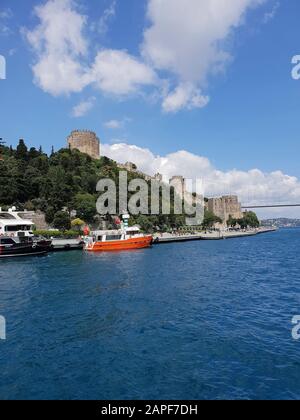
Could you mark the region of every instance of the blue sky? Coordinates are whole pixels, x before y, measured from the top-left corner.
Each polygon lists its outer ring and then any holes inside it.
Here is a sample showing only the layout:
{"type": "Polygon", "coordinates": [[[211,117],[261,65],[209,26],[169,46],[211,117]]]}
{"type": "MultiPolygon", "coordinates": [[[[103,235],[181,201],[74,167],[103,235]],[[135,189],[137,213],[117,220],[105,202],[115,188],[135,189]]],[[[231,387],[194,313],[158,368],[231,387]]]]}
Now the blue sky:
{"type": "MultiPolygon", "coordinates": [[[[13,146],[21,136],[30,145],[41,146],[48,152],[52,145],[57,149],[64,146],[66,135],[75,128],[87,128],[97,132],[105,146],[104,150],[113,157],[119,157],[111,147],[115,142],[138,146],[141,156],[144,149],[150,149],[154,156],[165,157],[182,150],[209,160],[209,165],[225,174],[235,169],[247,174],[249,170],[258,169],[267,176],[275,171],[281,171],[283,175],[300,178],[299,156],[300,150],[298,127],[300,108],[300,81],[291,79],[292,57],[300,53],[299,32],[300,3],[296,0],[233,0],[227,8],[224,0],[188,1],[166,0],[161,10],[161,0],[95,0],[87,2],[80,0],[0,0],[0,54],[7,59],[7,79],[0,81],[0,136],[13,146]],[[64,78],[60,76],[69,60],[78,67],[64,78]],[[208,5],[215,8],[216,20],[210,20],[208,5]],[[80,30],[72,31],[72,19],[81,25],[80,30]],[[57,16],[65,17],[65,28],[61,28],[57,16]]],[[[298,199],[299,181],[294,179],[292,200],[298,199]]],[[[123,146],[124,159],[133,154],[123,146]]],[[[137,152],[137,164],[147,168],[137,152]]],[[[268,178],[267,189],[272,181],[268,178]]]]}

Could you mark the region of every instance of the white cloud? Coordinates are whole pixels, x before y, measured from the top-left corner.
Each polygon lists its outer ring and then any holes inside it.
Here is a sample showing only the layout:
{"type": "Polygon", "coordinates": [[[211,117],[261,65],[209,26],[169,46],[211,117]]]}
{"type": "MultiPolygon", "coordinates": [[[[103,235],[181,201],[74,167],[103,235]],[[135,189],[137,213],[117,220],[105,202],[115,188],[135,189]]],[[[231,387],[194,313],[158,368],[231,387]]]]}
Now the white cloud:
{"type": "Polygon", "coordinates": [[[67,94],[75,92],[80,92],[88,83],[85,69],[81,61],[83,60],[87,53],[88,45],[87,41],[83,34],[83,30],[87,19],[76,11],[74,0],[49,0],[48,2],[35,8],[35,13],[40,21],[39,25],[32,31],[26,30],[23,31],[29,43],[37,56],[37,60],[33,67],[33,71],[36,84],[46,92],[56,96],[62,94],[67,94]]]}
{"type": "Polygon", "coordinates": [[[280,3],[278,0],[273,6],[271,10],[268,12],[266,12],[263,18],[263,23],[267,24],[268,23],[275,18],[276,15],[280,7],[280,3]]]}
{"type": "Polygon", "coordinates": [[[116,14],[116,1],[113,1],[111,5],[106,9],[105,10],[101,18],[97,27],[98,32],[103,35],[108,31],[108,25],[110,21],[116,14]]]}
{"type": "Polygon", "coordinates": [[[123,122],[118,120],[111,120],[104,123],[105,128],[110,129],[118,129],[122,128],[123,124],[123,122]]]}
{"type": "MultiPolygon", "coordinates": [[[[35,54],[36,59],[33,69],[36,84],[51,95],[59,95],[80,92],[89,85],[96,87],[104,94],[111,95],[123,99],[129,95],[135,95],[147,92],[152,97],[161,97],[163,112],[176,112],[184,109],[203,108],[209,103],[209,97],[203,93],[207,86],[208,77],[225,68],[231,57],[231,51],[224,45],[236,28],[242,24],[249,9],[268,0],[202,0],[148,0],[147,14],[150,24],[144,31],[144,38],[141,48],[141,57],[131,55],[127,51],[103,48],[97,52],[95,58],[90,56],[90,47],[87,34],[91,27],[88,23],[87,17],[79,13],[75,0],[49,0],[34,9],[40,23],[32,30],[24,30],[25,35],[35,54]]],[[[116,1],[113,1],[110,7],[103,13],[100,31],[106,30],[108,22],[115,14],[116,1]]]]}
{"type": "Polygon", "coordinates": [[[147,85],[152,86],[156,81],[156,77],[154,71],[149,67],[125,51],[119,50],[110,50],[106,49],[101,51],[98,53],[91,71],[91,79],[102,92],[119,96],[124,96],[138,92],[140,87],[147,85]]]}
{"type": "Polygon", "coordinates": [[[174,92],[169,93],[163,100],[162,108],[166,112],[177,112],[182,109],[187,108],[185,109],[201,108],[205,107],[209,101],[209,97],[202,95],[200,90],[196,88],[191,84],[182,84],[178,85],[174,92]]]}
{"type": "Polygon", "coordinates": [[[104,123],[104,127],[108,129],[115,130],[124,128],[125,124],[130,122],[133,120],[130,118],[126,117],[120,120],[113,119],[108,121],[104,123]]]}
{"type": "MultiPolygon", "coordinates": [[[[231,170],[227,172],[219,170],[213,166],[207,158],[184,151],[180,151],[163,156],[156,156],[148,149],[144,149],[133,145],[123,144],[102,145],[102,153],[107,156],[121,163],[129,161],[136,163],[139,169],[148,174],[153,175],[158,172],[162,173],[166,181],[174,175],[182,175],[187,178],[192,179],[202,178],[204,180],[205,194],[208,196],[217,196],[225,194],[237,194],[243,203],[247,205],[291,203],[300,203],[300,182],[298,178],[287,175],[280,171],[268,173],[255,169],[248,171],[231,170]]],[[[293,211],[289,210],[281,210],[281,214],[285,214],[290,216],[298,212],[298,217],[300,217],[300,211],[294,209],[293,211]]],[[[279,214],[278,211],[274,211],[269,210],[263,213],[259,213],[264,216],[279,214]]]]}
{"type": "Polygon", "coordinates": [[[5,9],[1,9],[0,12],[0,19],[8,19],[12,18],[13,14],[11,9],[7,8],[5,9]]]}
{"type": "Polygon", "coordinates": [[[33,67],[36,84],[46,92],[55,96],[79,92],[91,83],[104,93],[123,97],[124,96],[138,93],[142,87],[156,84],[155,72],[148,66],[138,59],[122,50],[116,50],[104,49],[98,52],[93,62],[88,60],[89,43],[85,34],[87,27],[87,17],[77,12],[75,0],[49,0],[44,4],[35,8],[35,13],[40,22],[32,31],[28,30],[23,31],[36,56],[36,62],[33,67]]]}
{"type": "Polygon", "coordinates": [[[5,9],[0,9],[0,36],[7,36],[12,34],[12,30],[11,29],[8,25],[8,23],[7,21],[13,17],[13,14],[11,9],[7,8],[5,9]]]}
{"type": "Polygon", "coordinates": [[[231,53],[225,47],[225,42],[235,29],[243,23],[245,15],[249,8],[263,3],[265,0],[155,0],[148,0],[148,18],[151,25],[145,30],[142,48],[142,53],[146,60],[156,69],[170,72],[176,76],[178,86],[173,94],[166,99],[167,105],[164,105],[165,110],[173,111],[184,107],[184,101],[187,108],[193,108],[191,101],[182,99],[182,83],[194,86],[194,92],[189,94],[189,98],[199,98],[195,103],[204,106],[207,101],[203,101],[202,95],[198,92],[206,86],[208,76],[224,69],[231,57],[231,53]],[[173,101],[181,102],[181,106],[172,106],[173,101]],[[170,101],[171,105],[167,106],[170,101]]]}
{"type": "Polygon", "coordinates": [[[76,118],[82,117],[86,115],[94,106],[96,101],[96,99],[95,97],[91,97],[86,100],[81,102],[73,108],[72,112],[72,116],[76,118]]]}
{"type": "Polygon", "coordinates": [[[18,50],[15,48],[13,48],[8,51],[10,52],[8,52],[10,57],[14,56],[17,52],[18,50]]]}

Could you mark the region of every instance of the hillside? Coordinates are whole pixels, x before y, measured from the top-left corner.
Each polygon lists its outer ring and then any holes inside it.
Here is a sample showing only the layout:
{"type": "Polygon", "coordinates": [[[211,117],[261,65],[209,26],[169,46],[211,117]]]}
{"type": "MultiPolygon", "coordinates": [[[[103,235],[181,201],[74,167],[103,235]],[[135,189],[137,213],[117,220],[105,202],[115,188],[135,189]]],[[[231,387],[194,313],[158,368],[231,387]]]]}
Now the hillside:
{"type": "MultiPolygon", "coordinates": [[[[40,210],[45,213],[47,222],[53,225],[57,215],[62,209],[66,209],[70,212],[75,209],[78,217],[82,219],[87,223],[94,223],[97,215],[96,208],[96,201],[98,197],[96,190],[97,182],[104,178],[109,178],[115,181],[117,185],[120,170],[115,162],[105,157],[96,160],[76,150],[62,149],[48,157],[43,151],[32,148],[28,149],[25,142],[21,139],[16,149],[0,146],[1,157],[0,162],[0,205],[4,208],[14,205],[19,209],[40,210]]],[[[184,216],[176,216],[171,214],[170,216],[161,215],[157,216],[141,216],[132,217],[131,222],[138,223],[146,230],[177,228],[184,225],[184,216]]],[[[128,171],[128,182],[138,176],[128,171]]]]}

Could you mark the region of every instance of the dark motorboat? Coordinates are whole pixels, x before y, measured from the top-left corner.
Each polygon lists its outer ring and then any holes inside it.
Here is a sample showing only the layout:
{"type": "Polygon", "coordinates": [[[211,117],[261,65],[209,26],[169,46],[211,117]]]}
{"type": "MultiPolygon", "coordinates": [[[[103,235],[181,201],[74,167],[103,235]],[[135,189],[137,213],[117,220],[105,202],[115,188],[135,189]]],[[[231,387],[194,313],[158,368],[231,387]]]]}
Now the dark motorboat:
{"type": "Polygon", "coordinates": [[[51,241],[43,240],[35,240],[30,237],[8,237],[4,236],[0,238],[0,258],[23,257],[28,256],[43,255],[51,251],[52,246],[51,241]]]}

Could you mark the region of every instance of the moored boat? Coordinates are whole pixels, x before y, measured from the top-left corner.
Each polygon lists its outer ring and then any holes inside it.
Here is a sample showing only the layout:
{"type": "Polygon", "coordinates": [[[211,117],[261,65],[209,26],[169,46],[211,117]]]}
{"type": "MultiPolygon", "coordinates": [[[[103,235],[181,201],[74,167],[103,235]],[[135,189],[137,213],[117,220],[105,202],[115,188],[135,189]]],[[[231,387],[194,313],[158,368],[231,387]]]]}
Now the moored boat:
{"type": "Polygon", "coordinates": [[[86,245],[86,251],[93,252],[107,252],[128,250],[132,250],[148,248],[152,245],[153,239],[152,235],[147,235],[141,234],[139,228],[135,227],[121,230],[111,231],[97,231],[93,232],[93,236],[89,237],[86,245]]]}
{"type": "Polygon", "coordinates": [[[34,256],[47,254],[51,249],[51,241],[41,240],[34,240],[29,237],[14,237],[2,236],[0,239],[0,259],[6,258],[34,256]]]}

